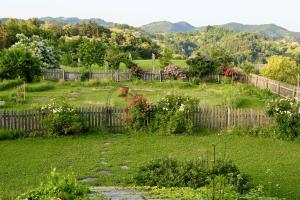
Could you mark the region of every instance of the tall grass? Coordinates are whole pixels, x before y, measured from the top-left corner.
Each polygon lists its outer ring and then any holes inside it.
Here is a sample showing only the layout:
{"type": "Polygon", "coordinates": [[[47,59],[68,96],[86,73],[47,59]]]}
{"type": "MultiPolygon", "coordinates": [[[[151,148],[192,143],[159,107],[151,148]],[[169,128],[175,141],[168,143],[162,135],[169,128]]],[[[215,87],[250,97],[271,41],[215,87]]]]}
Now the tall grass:
{"type": "Polygon", "coordinates": [[[26,87],[26,91],[29,92],[39,92],[51,90],[55,88],[54,84],[46,82],[47,83],[43,83],[36,85],[27,85],[26,87]]]}

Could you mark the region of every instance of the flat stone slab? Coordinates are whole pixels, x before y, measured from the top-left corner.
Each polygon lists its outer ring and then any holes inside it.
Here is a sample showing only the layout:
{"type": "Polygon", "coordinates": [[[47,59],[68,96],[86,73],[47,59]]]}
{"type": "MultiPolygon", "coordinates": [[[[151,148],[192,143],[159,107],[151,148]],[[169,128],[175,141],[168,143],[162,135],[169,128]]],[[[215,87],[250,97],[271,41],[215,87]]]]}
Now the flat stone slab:
{"type": "MultiPolygon", "coordinates": [[[[136,190],[132,189],[127,189],[120,187],[104,187],[100,186],[102,187],[90,187],[90,190],[95,193],[102,194],[103,194],[104,197],[110,200],[143,200],[146,198],[144,197],[149,197],[149,194],[143,191],[136,190]]],[[[94,194],[92,194],[91,196],[90,194],[90,198],[95,198],[98,196],[94,194]]]]}
{"type": "Polygon", "coordinates": [[[96,164],[103,165],[108,165],[108,163],[104,161],[101,161],[96,164]]]}
{"type": "Polygon", "coordinates": [[[97,174],[106,175],[110,175],[114,174],[110,171],[103,170],[98,172],[97,173],[97,174]]]}
{"type": "Polygon", "coordinates": [[[125,165],[118,166],[122,169],[129,169],[129,167],[125,165]]]}
{"type": "Polygon", "coordinates": [[[86,183],[93,182],[98,180],[98,178],[88,177],[80,180],[79,181],[79,182],[86,183]]]}

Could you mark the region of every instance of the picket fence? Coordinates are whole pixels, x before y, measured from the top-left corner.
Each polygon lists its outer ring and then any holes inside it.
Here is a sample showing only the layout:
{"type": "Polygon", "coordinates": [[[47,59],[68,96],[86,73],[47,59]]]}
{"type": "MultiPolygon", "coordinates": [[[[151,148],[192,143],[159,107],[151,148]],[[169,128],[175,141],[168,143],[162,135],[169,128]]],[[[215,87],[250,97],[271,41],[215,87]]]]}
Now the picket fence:
{"type": "MultiPolygon", "coordinates": [[[[203,128],[219,129],[233,127],[264,127],[273,124],[273,119],[262,112],[248,109],[241,109],[217,107],[200,107],[189,113],[189,118],[192,120],[194,127],[203,128]]],[[[100,107],[82,107],[77,109],[78,113],[83,117],[88,128],[97,129],[105,128],[116,131],[122,131],[126,126],[126,110],[122,108],[100,107]]],[[[44,115],[37,110],[22,110],[18,111],[14,110],[0,110],[0,128],[5,129],[27,131],[35,131],[42,130],[45,125],[43,123],[44,115]]],[[[146,124],[151,123],[151,117],[153,113],[150,112],[146,121],[146,124]]]]}
{"type": "Polygon", "coordinates": [[[250,74],[248,77],[248,83],[255,86],[256,87],[262,89],[268,89],[273,93],[282,97],[287,98],[293,99],[298,101],[299,99],[300,101],[300,91],[298,87],[296,86],[285,83],[267,78],[265,77],[253,74],[250,74]]]}

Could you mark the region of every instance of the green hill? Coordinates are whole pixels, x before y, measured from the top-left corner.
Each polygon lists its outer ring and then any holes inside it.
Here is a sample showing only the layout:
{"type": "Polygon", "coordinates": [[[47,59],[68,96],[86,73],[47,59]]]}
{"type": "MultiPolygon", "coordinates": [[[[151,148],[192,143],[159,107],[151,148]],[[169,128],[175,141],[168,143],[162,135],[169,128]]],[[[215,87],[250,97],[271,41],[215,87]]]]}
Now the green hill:
{"type": "Polygon", "coordinates": [[[150,33],[169,33],[186,32],[191,32],[195,30],[195,27],[186,22],[180,22],[174,23],[166,21],[162,21],[158,22],[155,22],[139,27],[143,30],[150,33]]]}

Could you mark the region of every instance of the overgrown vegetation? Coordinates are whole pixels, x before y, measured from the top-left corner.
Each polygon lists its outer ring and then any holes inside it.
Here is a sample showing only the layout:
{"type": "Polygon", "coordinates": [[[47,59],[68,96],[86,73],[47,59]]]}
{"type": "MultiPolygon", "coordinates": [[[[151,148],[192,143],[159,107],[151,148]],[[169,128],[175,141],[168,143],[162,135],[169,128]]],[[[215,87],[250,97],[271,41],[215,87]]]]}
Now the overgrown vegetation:
{"type": "Polygon", "coordinates": [[[23,194],[18,197],[17,196],[17,200],[46,199],[60,199],[77,200],[87,198],[88,191],[89,191],[87,187],[79,185],[78,181],[73,177],[71,175],[64,177],[57,173],[55,168],[49,177],[46,183],[42,183],[38,188],[31,191],[23,194]]]}

